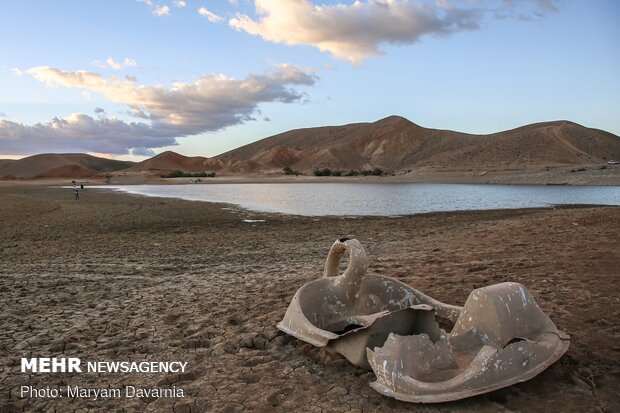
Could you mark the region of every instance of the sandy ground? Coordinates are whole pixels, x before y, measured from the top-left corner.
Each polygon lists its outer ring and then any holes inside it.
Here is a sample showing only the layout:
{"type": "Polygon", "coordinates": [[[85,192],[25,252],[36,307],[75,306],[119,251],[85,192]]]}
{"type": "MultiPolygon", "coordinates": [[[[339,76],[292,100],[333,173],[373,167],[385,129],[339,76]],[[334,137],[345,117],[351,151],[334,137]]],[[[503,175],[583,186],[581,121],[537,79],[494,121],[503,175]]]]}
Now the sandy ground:
{"type": "Polygon", "coordinates": [[[593,207],[441,213],[398,218],[311,218],[252,213],[224,205],[143,197],[90,189],[76,202],[69,190],[28,186],[0,187],[0,360],[0,412],[44,411],[266,412],[465,412],[553,411],[572,412],[619,412],[620,404],[620,207],[593,207]],[[463,304],[472,288],[504,281],[524,283],[556,324],[572,336],[570,349],[562,359],[531,381],[470,399],[438,405],[413,405],[383,397],[368,386],[374,375],[283,334],[275,328],[298,286],[321,275],[323,262],[334,238],[350,234],[363,242],[371,258],[369,273],[393,276],[445,302],[463,304]],[[127,360],[188,361],[188,372],[180,375],[100,374],[20,374],[19,363],[21,356],[74,356],[89,360],[127,360]],[[35,387],[77,385],[85,387],[166,386],[173,384],[185,390],[186,398],[88,400],[19,398],[19,386],[27,383],[35,387]],[[262,219],[266,222],[246,223],[242,219],[262,219]]]}

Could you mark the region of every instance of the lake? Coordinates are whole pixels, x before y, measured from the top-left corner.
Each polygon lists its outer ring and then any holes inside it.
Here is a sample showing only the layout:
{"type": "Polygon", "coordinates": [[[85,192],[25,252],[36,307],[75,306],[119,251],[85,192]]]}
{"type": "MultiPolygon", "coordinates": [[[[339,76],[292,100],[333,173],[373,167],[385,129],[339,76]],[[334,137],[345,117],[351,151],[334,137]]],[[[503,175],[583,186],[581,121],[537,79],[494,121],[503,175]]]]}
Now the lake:
{"type": "Polygon", "coordinates": [[[100,188],[110,188],[134,194],[159,197],[234,204],[253,211],[272,212],[308,216],[362,216],[366,215],[391,216],[443,211],[527,208],[569,204],[620,205],[620,186],[563,186],[515,185],[435,184],[403,183],[253,183],[249,184],[210,184],[105,186],[100,188]]]}

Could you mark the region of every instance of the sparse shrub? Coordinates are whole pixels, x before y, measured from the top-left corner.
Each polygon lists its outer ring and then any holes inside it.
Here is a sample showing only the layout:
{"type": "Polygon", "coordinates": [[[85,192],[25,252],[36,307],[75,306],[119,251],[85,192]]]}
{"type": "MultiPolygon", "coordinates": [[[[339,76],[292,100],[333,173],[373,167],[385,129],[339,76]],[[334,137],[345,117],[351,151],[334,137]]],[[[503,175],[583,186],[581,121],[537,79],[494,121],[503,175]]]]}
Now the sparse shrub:
{"type": "Polygon", "coordinates": [[[162,175],[162,177],[167,178],[173,178],[182,177],[184,176],[184,172],[180,170],[175,170],[166,175],[162,175]]]}
{"type": "Polygon", "coordinates": [[[317,169],[313,172],[315,176],[360,176],[358,175],[368,176],[372,175],[377,176],[382,176],[388,173],[380,168],[375,168],[371,170],[354,170],[352,169],[347,172],[341,171],[333,171],[328,168],[324,168],[322,169],[317,169]]]}
{"type": "Polygon", "coordinates": [[[318,169],[314,171],[314,175],[317,176],[330,176],[332,175],[332,171],[328,168],[323,168],[325,169],[318,169]]]}
{"type": "Polygon", "coordinates": [[[288,166],[282,169],[282,170],[285,175],[293,175],[297,176],[301,174],[299,171],[294,170],[288,166]]]}
{"type": "Polygon", "coordinates": [[[162,178],[168,178],[189,177],[215,177],[217,173],[213,172],[208,173],[206,172],[202,172],[192,173],[186,172],[179,170],[175,170],[170,173],[166,175],[162,175],[162,178]]]}

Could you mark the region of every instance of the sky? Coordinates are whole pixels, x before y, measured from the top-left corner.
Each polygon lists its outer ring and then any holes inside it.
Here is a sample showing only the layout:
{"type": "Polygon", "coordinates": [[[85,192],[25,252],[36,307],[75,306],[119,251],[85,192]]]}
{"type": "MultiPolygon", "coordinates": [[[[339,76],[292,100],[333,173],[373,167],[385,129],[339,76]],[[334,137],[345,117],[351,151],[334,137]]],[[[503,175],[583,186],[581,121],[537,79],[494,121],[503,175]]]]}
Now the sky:
{"type": "Polygon", "coordinates": [[[424,127],[486,134],[537,122],[565,119],[620,135],[620,2],[613,0],[357,0],[92,0],[0,1],[0,158],[18,158],[37,153],[85,152],[111,158],[140,160],[169,149],[188,156],[213,156],[266,137],[297,128],[375,121],[390,115],[400,115],[424,127]]]}

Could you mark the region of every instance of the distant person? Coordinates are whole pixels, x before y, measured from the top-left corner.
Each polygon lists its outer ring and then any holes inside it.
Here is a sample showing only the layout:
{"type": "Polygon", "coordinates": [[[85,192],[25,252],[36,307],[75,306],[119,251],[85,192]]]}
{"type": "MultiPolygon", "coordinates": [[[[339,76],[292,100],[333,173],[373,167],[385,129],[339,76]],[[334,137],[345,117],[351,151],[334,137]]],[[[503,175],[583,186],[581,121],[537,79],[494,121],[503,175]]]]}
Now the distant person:
{"type": "Polygon", "coordinates": [[[84,185],[85,184],[81,183],[80,187],[83,192],[84,189],[84,185]]]}
{"type": "Polygon", "coordinates": [[[79,191],[76,186],[74,189],[74,198],[77,200],[79,200],[79,191]]]}

